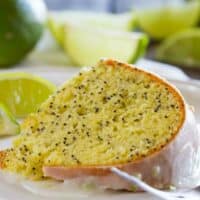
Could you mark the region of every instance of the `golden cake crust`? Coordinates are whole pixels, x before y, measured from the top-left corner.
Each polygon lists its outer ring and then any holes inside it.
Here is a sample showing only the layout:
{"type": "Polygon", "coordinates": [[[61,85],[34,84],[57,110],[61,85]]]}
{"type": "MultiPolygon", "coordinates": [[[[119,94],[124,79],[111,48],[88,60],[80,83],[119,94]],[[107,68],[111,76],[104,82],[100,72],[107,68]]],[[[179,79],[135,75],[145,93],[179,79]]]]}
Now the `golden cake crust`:
{"type": "Polygon", "coordinates": [[[4,162],[4,160],[6,156],[6,151],[0,151],[0,168],[4,168],[5,167],[4,162]]]}
{"type": "MultiPolygon", "coordinates": [[[[152,156],[157,153],[165,147],[172,141],[173,141],[179,132],[185,120],[185,103],[183,98],[179,91],[173,86],[165,80],[154,74],[138,68],[132,65],[123,63],[122,62],[111,59],[102,59],[99,63],[109,67],[113,67],[114,68],[118,66],[123,67],[131,71],[136,71],[140,73],[143,73],[147,75],[153,80],[160,83],[161,84],[165,85],[166,88],[176,97],[178,101],[180,106],[180,110],[182,114],[182,119],[180,124],[176,132],[166,144],[159,149],[154,150],[150,151],[148,155],[145,155],[145,157],[140,157],[136,160],[132,161],[132,163],[138,163],[145,158],[149,156],[152,156]]],[[[104,165],[102,169],[102,167],[98,167],[98,165],[91,165],[93,166],[75,167],[69,168],[69,177],[73,174],[76,176],[76,170],[81,171],[86,174],[93,175],[97,175],[95,174],[101,175],[105,175],[109,173],[111,171],[106,167],[110,167],[114,165],[104,165]],[[73,172],[75,173],[71,173],[72,172],[73,172]]],[[[123,165],[125,165],[128,163],[120,163],[122,164],[115,165],[115,166],[123,169],[123,165]]],[[[59,170],[63,170],[62,166],[59,170]]],[[[47,166],[45,167],[49,167],[51,166],[47,166]]],[[[131,163],[127,164],[130,165],[131,163]]]]}
{"type": "MultiPolygon", "coordinates": [[[[43,171],[45,176],[54,178],[60,180],[75,178],[83,176],[93,176],[98,177],[97,182],[101,185],[102,180],[105,181],[114,180],[119,183],[119,189],[130,189],[130,185],[128,185],[121,180],[117,177],[110,171],[110,167],[114,166],[119,168],[130,173],[137,172],[139,171],[142,174],[147,174],[144,177],[147,181],[149,183],[160,188],[166,187],[171,181],[172,172],[171,165],[165,158],[171,149],[171,144],[176,138],[185,121],[186,115],[186,106],[183,98],[179,91],[165,80],[156,75],[137,68],[131,65],[122,63],[118,61],[110,59],[106,60],[101,60],[99,63],[109,67],[118,67],[116,66],[124,67],[131,71],[136,71],[140,73],[143,73],[148,76],[153,80],[162,84],[173,94],[179,103],[180,107],[180,111],[182,115],[181,122],[176,132],[166,144],[159,149],[153,150],[145,157],[139,157],[138,159],[128,163],[123,163],[115,165],[108,165],[100,166],[96,165],[88,166],[70,167],[58,166],[44,166],[43,171]],[[158,163],[163,170],[163,176],[160,180],[156,180],[149,174],[153,172],[147,172],[151,167],[155,167],[158,163]],[[148,169],[145,167],[148,166],[148,169]]],[[[108,188],[114,188],[116,189],[112,182],[112,183],[108,184],[108,188]]],[[[172,152],[175,154],[177,152],[172,152]]]]}
{"type": "MultiPolygon", "coordinates": [[[[179,107],[181,115],[181,121],[177,130],[173,135],[170,140],[158,149],[154,149],[147,154],[143,158],[142,156],[131,162],[127,163],[122,163],[115,165],[107,165],[101,166],[97,165],[79,166],[75,167],[57,166],[43,166],[43,170],[44,176],[51,177],[60,180],[68,179],[76,177],[86,176],[105,177],[109,177],[113,176],[112,172],[110,171],[110,167],[116,166],[117,167],[128,172],[136,171],[140,171],[142,174],[146,174],[146,178],[148,183],[153,183],[152,185],[158,184],[154,179],[149,177],[149,175],[146,171],[153,166],[159,164],[165,169],[163,173],[164,173],[162,180],[158,180],[158,183],[162,182],[165,185],[169,184],[172,174],[171,164],[166,158],[168,153],[172,150],[171,143],[177,140],[179,133],[183,126],[186,119],[186,105],[182,96],[178,90],[165,80],[156,75],[137,68],[131,65],[122,63],[118,61],[110,59],[104,59],[99,62],[106,66],[115,68],[116,67],[123,67],[131,71],[142,73],[148,76],[153,80],[163,85],[172,93],[179,103],[179,107]],[[148,168],[145,167],[148,165],[148,168]]],[[[6,156],[6,152],[0,152],[0,167],[3,168],[5,167],[4,162],[6,156]]],[[[130,188],[124,188],[125,190],[130,188]]],[[[172,152],[175,154],[177,152],[172,152]]]]}
{"type": "MultiPolygon", "coordinates": [[[[165,80],[157,75],[154,74],[138,68],[132,65],[120,62],[112,59],[107,59],[109,60],[101,60],[100,62],[105,65],[114,67],[121,66],[119,67],[124,67],[131,71],[137,71],[143,73],[147,75],[153,80],[160,83],[161,84],[165,85],[165,86],[174,96],[178,101],[180,106],[180,110],[182,114],[182,119],[180,124],[177,130],[173,135],[171,138],[162,148],[166,146],[172,141],[173,141],[179,132],[181,128],[184,123],[185,119],[186,111],[184,99],[179,91],[173,86],[165,80]]],[[[146,155],[149,156],[155,153],[160,151],[160,149],[156,149],[154,152],[154,150],[148,153],[150,154],[146,155]]],[[[134,161],[133,161],[134,163],[139,161],[144,158],[142,157],[141,157],[134,161]]]]}
{"type": "MultiPolygon", "coordinates": [[[[159,149],[157,149],[150,151],[148,155],[145,155],[145,157],[139,157],[135,160],[132,162],[135,163],[139,162],[146,157],[150,156],[159,151],[166,146],[172,141],[173,141],[176,136],[181,128],[185,120],[185,105],[184,100],[180,93],[175,87],[170,84],[165,80],[154,74],[138,68],[132,65],[123,63],[119,61],[111,59],[102,59],[99,64],[106,65],[104,66],[116,68],[117,67],[123,67],[131,71],[134,71],[139,73],[143,73],[148,76],[153,80],[160,83],[161,84],[165,85],[166,88],[172,93],[173,93],[174,97],[177,98],[178,102],[179,102],[180,110],[182,114],[181,122],[176,132],[177,133],[174,133],[170,140],[163,146],[159,149]]],[[[91,174],[102,174],[101,173],[101,172],[95,172],[97,169],[97,171],[102,170],[101,168],[99,169],[97,164],[97,166],[93,165],[95,166],[85,166],[82,168],[80,168],[87,172],[91,174]],[[90,171],[91,169],[91,173],[89,171],[90,171]]],[[[6,156],[6,152],[4,151],[2,152],[0,152],[0,168],[5,167],[4,160],[6,156]]],[[[104,174],[106,170],[103,170],[102,172],[104,174]]],[[[121,163],[120,165],[127,164],[125,163],[121,163]]],[[[73,171],[75,167],[72,168],[73,171]]],[[[111,166],[109,165],[104,165],[107,166],[111,166]]],[[[79,168],[81,167],[76,167],[79,168]]]]}

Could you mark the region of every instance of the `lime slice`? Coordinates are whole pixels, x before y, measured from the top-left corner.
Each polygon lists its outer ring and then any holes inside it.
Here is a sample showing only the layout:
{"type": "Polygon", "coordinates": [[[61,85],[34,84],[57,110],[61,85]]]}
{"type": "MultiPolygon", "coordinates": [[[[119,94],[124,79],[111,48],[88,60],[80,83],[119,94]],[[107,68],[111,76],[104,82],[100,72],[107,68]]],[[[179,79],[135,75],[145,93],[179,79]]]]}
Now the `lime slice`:
{"type": "Polygon", "coordinates": [[[74,64],[83,66],[90,66],[95,64],[99,59],[104,58],[112,58],[131,63],[137,60],[144,52],[146,48],[148,43],[148,39],[146,35],[142,33],[131,32],[115,31],[93,28],[91,29],[90,27],[74,24],[67,24],[65,27],[66,34],[65,35],[65,42],[64,46],[66,52],[71,59],[74,64]]]}
{"type": "Polygon", "coordinates": [[[50,30],[54,36],[58,43],[62,45],[64,41],[64,24],[72,22],[79,23],[87,24],[88,26],[102,28],[117,30],[128,31],[132,30],[135,27],[136,23],[136,17],[131,13],[118,14],[98,13],[91,12],[77,11],[62,11],[57,12],[50,12],[49,15],[48,25],[50,30]]]}
{"type": "Polygon", "coordinates": [[[0,136],[9,135],[14,135],[18,134],[20,130],[19,125],[18,123],[12,115],[8,110],[3,104],[0,104],[0,136]]]}
{"type": "Polygon", "coordinates": [[[200,65],[200,28],[195,28],[197,29],[192,29],[178,33],[170,37],[163,42],[158,48],[156,53],[156,57],[158,60],[182,66],[195,67],[199,67],[200,65]]]}
{"type": "Polygon", "coordinates": [[[199,2],[194,1],[179,5],[176,5],[175,2],[171,2],[171,4],[164,7],[138,11],[137,14],[138,19],[138,23],[141,29],[142,29],[149,34],[152,38],[157,39],[162,39],[167,37],[175,33],[196,25],[198,23],[199,15],[199,2]],[[172,4],[174,3],[175,5],[172,4]]]}
{"type": "Polygon", "coordinates": [[[20,118],[25,116],[29,113],[36,111],[39,105],[55,90],[55,86],[46,80],[42,79],[42,78],[25,73],[1,73],[0,76],[0,89],[1,93],[0,98],[0,102],[1,102],[6,105],[14,116],[20,118]]]}

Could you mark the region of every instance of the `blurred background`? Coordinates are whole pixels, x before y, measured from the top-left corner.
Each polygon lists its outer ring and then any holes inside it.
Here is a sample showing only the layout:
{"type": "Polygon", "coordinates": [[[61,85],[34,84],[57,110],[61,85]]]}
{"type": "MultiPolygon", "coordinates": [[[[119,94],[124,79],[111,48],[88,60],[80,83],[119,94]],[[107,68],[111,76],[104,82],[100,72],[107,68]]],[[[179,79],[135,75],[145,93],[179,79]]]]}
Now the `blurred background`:
{"type": "Polygon", "coordinates": [[[183,69],[189,75],[194,78],[200,79],[200,0],[37,0],[33,1],[23,0],[9,0],[0,2],[0,23],[3,25],[0,31],[0,38],[1,42],[0,53],[0,67],[12,66],[21,63],[32,55],[28,63],[48,57],[48,62],[45,64],[60,65],[53,61],[69,60],[63,65],[91,65],[101,57],[111,57],[119,59],[125,62],[134,63],[141,58],[145,58],[175,65],[183,69]],[[46,32],[49,32],[48,36],[53,40],[57,46],[57,51],[51,47],[46,32]],[[122,50],[116,50],[119,45],[122,50]],[[11,16],[8,13],[16,13],[11,16]],[[20,24],[19,28],[14,24],[20,24]],[[92,46],[86,46],[92,43],[92,46]]]}
{"type": "MultiPolygon", "coordinates": [[[[178,0],[55,0],[45,0],[45,1],[47,5],[50,10],[63,10],[67,9],[71,10],[76,10],[93,11],[101,13],[101,12],[120,13],[128,12],[136,10],[150,10],[168,7],[172,9],[177,6],[185,4],[190,1],[178,0]]],[[[178,66],[183,68],[186,73],[195,78],[200,78],[200,70],[195,67],[187,66],[185,66],[181,63],[176,63],[178,66]]],[[[145,56],[146,57],[150,59],[155,59],[155,50],[159,43],[155,38],[150,38],[152,39],[147,52],[145,56]]],[[[174,14],[174,18],[179,17],[179,10],[178,12],[174,14]]],[[[190,18],[190,16],[185,15],[184,18],[190,18]]],[[[159,19],[159,13],[158,16],[154,16],[159,19]]],[[[163,24],[165,20],[166,19],[163,19],[163,24]]],[[[197,51],[200,50],[199,46],[197,51]]],[[[200,52],[198,54],[200,58],[200,52]]],[[[199,64],[198,63],[200,69],[200,62],[199,64]]],[[[165,25],[168,26],[168,24],[165,25]]],[[[186,13],[187,15],[187,10],[186,13]]],[[[199,44],[200,46],[200,41],[199,44]]]]}
{"type": "Polygon", "coordinates": [[[86,10],[88,11],[93,10],[99,12],[105,12],[120,13],[130,11],[134,8],[138,8],[153,7],[161,5],[167,5],[172,4],[177,1],[178,2],[177,0],[55,0],[45,0],[47,5],[49,9],[58,10],[70,9],[77,10],[86,10]]]}
{"type": "MultiPolygon", "coordinates": [[[[49,9],[60,10],[67,9],[80,10],[93,10],[99,12],[109,12],[116,13],[129,11],[131,10],[133,6],[145,6],[145,4],[149,4],[148,1],[149,0],[55,0],[46,0],[47,5],[49,9]]],[[[156,1],[151,1],[151,5],[154,2],[156,1]]],[[[166,0],[164,1],[160,0],[160,2],[165,2],[166,0]]]]}

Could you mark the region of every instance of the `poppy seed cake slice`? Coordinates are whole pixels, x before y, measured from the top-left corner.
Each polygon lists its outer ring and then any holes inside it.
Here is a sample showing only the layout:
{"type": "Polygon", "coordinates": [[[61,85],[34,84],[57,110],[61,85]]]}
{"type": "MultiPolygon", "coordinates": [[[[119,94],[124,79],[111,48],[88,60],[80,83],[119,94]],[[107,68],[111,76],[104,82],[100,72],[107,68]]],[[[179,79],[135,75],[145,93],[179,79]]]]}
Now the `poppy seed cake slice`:
{"type": "MultiPolygon", "coordinates": [[[[71,80],[67,82],[52,96],[43,104],[37,113],[32,114],[25,119],[21,126],[22,134],[13,142],[13,147],[2,154],[1,163],[2,167],[6,170],[21,174],[32,179],[40,179],[46,176],[61,180],[69,178],[80,177],[83,175],[98,177],[98,184],[104,182],[105,177],[110,177],[111,183],[106,185],[111,188],[116,177],[109,172],[109,166],[117,166],[127,171],[138,171],[144,175],[147,174],[146,181],[151,184],[163,182],[165,185],[170,183],[171,177],[168,161],[166,162],[163,156],[155,156],[164,154],[172,142],[178,138],[179,132],[185,122],[186,112],[186,106],[182,97],[176,89],[157,76],[128,65],[112,60],[101,60],[97,66],[81,72],[71,80]],[[148,163],[149,168],[163,165],[163,178],[156,180],[151,177],[145,172],[144,167],[148,163]]],[[[124,184],[113,187],[121,190],[123,188],[130,189],[128,185],[124,184]]]]}

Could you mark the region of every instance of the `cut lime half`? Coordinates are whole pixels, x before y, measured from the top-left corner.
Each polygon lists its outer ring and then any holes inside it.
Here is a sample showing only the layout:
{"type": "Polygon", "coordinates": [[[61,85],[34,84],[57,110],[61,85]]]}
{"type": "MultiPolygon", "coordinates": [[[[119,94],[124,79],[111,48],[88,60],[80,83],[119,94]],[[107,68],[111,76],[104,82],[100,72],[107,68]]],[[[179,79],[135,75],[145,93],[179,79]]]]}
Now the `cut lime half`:
{"type": "Polygon", "coordinates": [[[156,54],[156,59],[157,59],[161,61],[187,67],[200,67],[200,28],[195,28],[197,29],[190,29],[186,31],[181,32],[174,35],[165,40],[158,48],[156,54]]]}
{"type": "Polygon", "coordinates": [[[99,59],[104,58],[111,58],[120,60],[126,62],[133,63],[144,53],[148,43],[148,38],[145,34],[141,33],[132,32],[116,31],[95,28],[91,28],[87,26],[83,26],[79,24],[74,24],[68,23],[65,27],[65,41],[64,46],[65,50],[68,55],[76,65],[85,66],[90,66],[95,64],[99,59]]]}
{"type": "Polygon", "coordinates": [[[20,132],[20,128],[18,123],[14,117],[10,112],[4,105],[0,103],[0,136],[13,135],[15,135],[19,133],[20,132]]]}
{"type": "Polygon", "coordinates": [[[47,99],[50,94],[55,91],[55,87],[53,84],[46,80],[36,76],[29,74],[25,73],[21,73],[15,72],[17,73],[1,73],[0,76],[0,90],[1,94],[0,96],[0,100],[4,105],[8,107],[10,111],[15,117],[19,117],[19,118],[23,117],[32,112],[36,111],[39,106],[43,101],[47,99]]]}
{"type": "Polygon", "coordinates": [[[148,33],[152,38],[157,39],[162,39],[167,37],[173,34],[193,26],[197,24],[198,23],[200,7],[199,8],[200,3],[196,1],[193,1],[178,5],[173,2],[173,1],[168,5],[166,1],[166,5],[163,5],[163,7],[153,8],[141,10],[137,12],[138,23],[141,29],[148,33]]]}
{"type": "Polygon", "coordinates": [[[94,27],[101,28],[125,31],[129,31],[133,29],[135,27],[136,23],[136,18],[134,14],[130,13],[118,14],[98,13],[91,12],[77,11],[61,11],[57,12],[55,11],[49,13],[48,24],[48,26],[53,35],[60,45],[63,45],[64,41],[64,25],[67,23],[74,23],[72,22],[78,23],[85,24],[91,27],[92,28],[94,27]]]}

